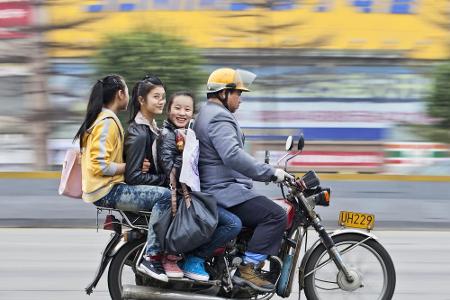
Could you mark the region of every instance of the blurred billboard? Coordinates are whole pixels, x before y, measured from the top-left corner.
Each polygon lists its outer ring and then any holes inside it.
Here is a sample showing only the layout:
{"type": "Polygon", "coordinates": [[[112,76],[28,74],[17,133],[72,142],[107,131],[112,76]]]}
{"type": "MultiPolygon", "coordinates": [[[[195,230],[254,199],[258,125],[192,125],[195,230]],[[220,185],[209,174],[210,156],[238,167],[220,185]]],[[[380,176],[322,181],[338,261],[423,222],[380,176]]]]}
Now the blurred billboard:
{"type": "MultiPolygon", "coordinates": [[[[249,151],[262,158],[264,149],[271,147],[275,156],[281,154],[283,141],[287,135],[298,134],[301,128],[308,142],[303,161],[292,160],[292,166],[313,166],[322,171],[346,170],[350,171],[381,172],[391,165],[390,170],[407,170],[403,167],[405,160],[390,160],[391,151],[385,149],[385,142],[393,143],[393,128],[399,124],[428,124],[433,121],[427,116],[424,100],[429,91],[431,81],[430,76],[435,63],[450,56],[450,35],[449,2],[432,0],[141,0],[121,0],[89,1],[55,0],[39,14],[54,29],[43,32],[49,56],[47,76],[50,132],[48,138],[48,163],[53,166],[61,161],[79,124],[95,71],[91,56],[104,42],[107,36],[134,30],[154,31],[183,38],[188,44],[200,48],[207,61],[203,67],[206,73],[223,66],[248,69],[259,75],[250,93],[245,94],[237,116],[245,132],[249,151]]],[[[31,120],[30,105],[35,99],[27,93],[27,84],[33,75],[23,55],[13,56],[26,48],[17,42],[29,40],[30,36],[20,29],[31,25],[34,7],[31,1],[13,0],[8,1],[0,0],[0,53],[8,53],[0,61],[0,165],[31,164],[33,144],[25,120],[31,120]]],[[[419,156],[414,159],[413,166],[424,159],[433,164],[450,156],[446,149],[444,155],[432,160],[419,156]]],[[[411,157],[411,152],[405,152],[404,157],[411,157]]]]}
{"type": "MultiPolygon", "coordinates": [[[[52,42],[62,42],[81,46],[90,47],[100,44],[104,35],[136,29],[154,30],[183,37],[191,44],[197,47],[205,48],[312,48],[324,50],[369,51],[398,53],[405,57],[419,59],[440,59],[448,57],[448,2],[432,0],[279,0],[272,1],[262,0],[239,1],[235,0],[139,0],[70,1],[60,0],[58,5],[51,6],[49,12],[50,22],[54,24],[64,21],[90,17],[96,18],[96,22],[87,24],[76,29],[57,31],[47,35],[52,42]]],[[[89,54],[89,50],[84,52],[67,49],[53,51],[53,56],[64,57],[77,57],[89,54]]]]}
{"type": "Polygon", "coordinates": [[[270,66],[255,68],[247,67],[259,75],[251,93],[245,94],[240,109],[237,113],[242,125],[247,128],[249,138],[267,140],[284,139],[285,133],[280,129],[295,128],[302,128],[309,140],[372,141],[380,141],[390,138],[387,129],[397,124],[426,124],[431,122],[426,114],[423,100],[428,90],[429,80],[424,74],[424,68],[413,68],[405,66],[383,66],[363,65],[355,66],[342,64],[331,66],[270,66]]]}
{"type": "Polygon", "coordinates": [[[0,39],[10,39],[25,38],[27,35],[16,28],[30,25],[31,21],[32,9],[31,5],[29,1],[0,1],[0,39]]]}

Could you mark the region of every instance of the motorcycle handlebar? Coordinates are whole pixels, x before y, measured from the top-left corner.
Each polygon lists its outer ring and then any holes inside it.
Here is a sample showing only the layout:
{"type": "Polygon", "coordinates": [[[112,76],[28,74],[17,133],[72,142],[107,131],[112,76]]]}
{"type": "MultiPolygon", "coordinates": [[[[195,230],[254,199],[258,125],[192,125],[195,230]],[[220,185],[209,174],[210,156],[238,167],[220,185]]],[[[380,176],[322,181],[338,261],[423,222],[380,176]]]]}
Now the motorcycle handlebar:
{"type": "Polygon", "coordinates": [[[291,178],[287,177],[285,178],[284,182],[287,186],[292,185],[293,185],[302,190],[308,189],[312,189],[318,186],[320,186],[320,180],[316,173],[311,170],[306,173],[300,178],[295,178],[294,174],[287,173],[291,176],[291,178]]]}

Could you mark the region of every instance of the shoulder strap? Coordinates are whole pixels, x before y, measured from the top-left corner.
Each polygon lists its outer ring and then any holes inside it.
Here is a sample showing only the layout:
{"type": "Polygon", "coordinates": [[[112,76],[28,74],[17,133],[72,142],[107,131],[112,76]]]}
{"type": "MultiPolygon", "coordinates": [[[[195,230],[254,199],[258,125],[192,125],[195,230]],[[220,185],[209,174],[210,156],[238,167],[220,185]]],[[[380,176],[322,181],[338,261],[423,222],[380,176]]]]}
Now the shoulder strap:
{"type": "MultiPolygon", "coordinates": [[[[110,116],[106,116],[106,117],[98,119],[91,125],[89,129],[86,130],[87,135],[88,134],[91,134],[95,126],[99,124],[102,121],[108,118],[109,118],[113,119],[116,124],[117,128],[118,126],[120,137],[123,144],[124,138],[123,133],[121,129],[121,128],[117,122],[114,118],[110,116]]],[[[85,147],[84,147],[80,149],[80,153],[84,153],[85,147]]]]}
{"type": "Polygon", "coordinates": [[[96,120],[86,132],[90,134],[91,133],[92,133],[93,128],[97,125],[102,121],[109,118],[109,119],[113,119],[116,124],[117,128],[118,127],[120,135],[122,141],[123,143],[124,138],[123,133],[121,127],[117,122],[116,119],[110,116],[105,116],[107,117],[101,118],[96,120]]]}

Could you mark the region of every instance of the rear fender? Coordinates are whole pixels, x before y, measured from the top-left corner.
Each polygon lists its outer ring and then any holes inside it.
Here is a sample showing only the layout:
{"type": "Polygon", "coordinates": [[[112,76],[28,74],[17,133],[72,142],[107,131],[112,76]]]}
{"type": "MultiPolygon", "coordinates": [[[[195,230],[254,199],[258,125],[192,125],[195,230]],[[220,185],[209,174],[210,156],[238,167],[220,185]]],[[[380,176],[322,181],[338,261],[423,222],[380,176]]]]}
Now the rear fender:
{"type": "Polygon", "coordinates": [[[104,272],[107,266],[112,258],[120,249],[126,242],[123,235],[115,232],[112,236],[109,242],[102,253],[101,260],[93,281],[88,285],[85,290],[89,296],[93,291],[104,272]]]}
{"type": "Polygon", "coordinates": [[[111,258],[115,256],[117,253],[127,242],[124,237],[123,234],[120,239],[116,245],[112,248],[109,254],[109,255],[111,258]]]}
{"type": "MultiPolygon", "coordinates": [[[[306,264],[314,250],[320,245],[322,244],[321,240],[319,238],[309,249],[305,254],[300,265],[299,270],[299,274],[300,290],[303,289],[304,285],[304,271],[306,264]]],[[[339,229],[330,233],[329,232],[330,237],[333,237],[349,233],[356,234],[376,240],[378,239],[373,233],[369,232],[365,232],[360,230],[344,228],[345,229],[339,229]]]]}

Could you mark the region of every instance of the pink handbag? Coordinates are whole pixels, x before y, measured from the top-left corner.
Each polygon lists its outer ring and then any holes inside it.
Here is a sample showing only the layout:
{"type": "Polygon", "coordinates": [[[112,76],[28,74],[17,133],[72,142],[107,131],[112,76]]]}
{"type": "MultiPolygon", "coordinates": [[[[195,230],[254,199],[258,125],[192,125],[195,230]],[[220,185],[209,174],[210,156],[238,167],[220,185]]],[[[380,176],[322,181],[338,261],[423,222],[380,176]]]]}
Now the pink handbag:
{"type": "Polygon", "coordinates": [[[59,187],[59,195],[63,195],[69,197],[81,199],[82,195],[82,176],[81,172],[80,151],[77,149],[68,149],[66,153],[61,174],[61,179],[59,187]]]}

